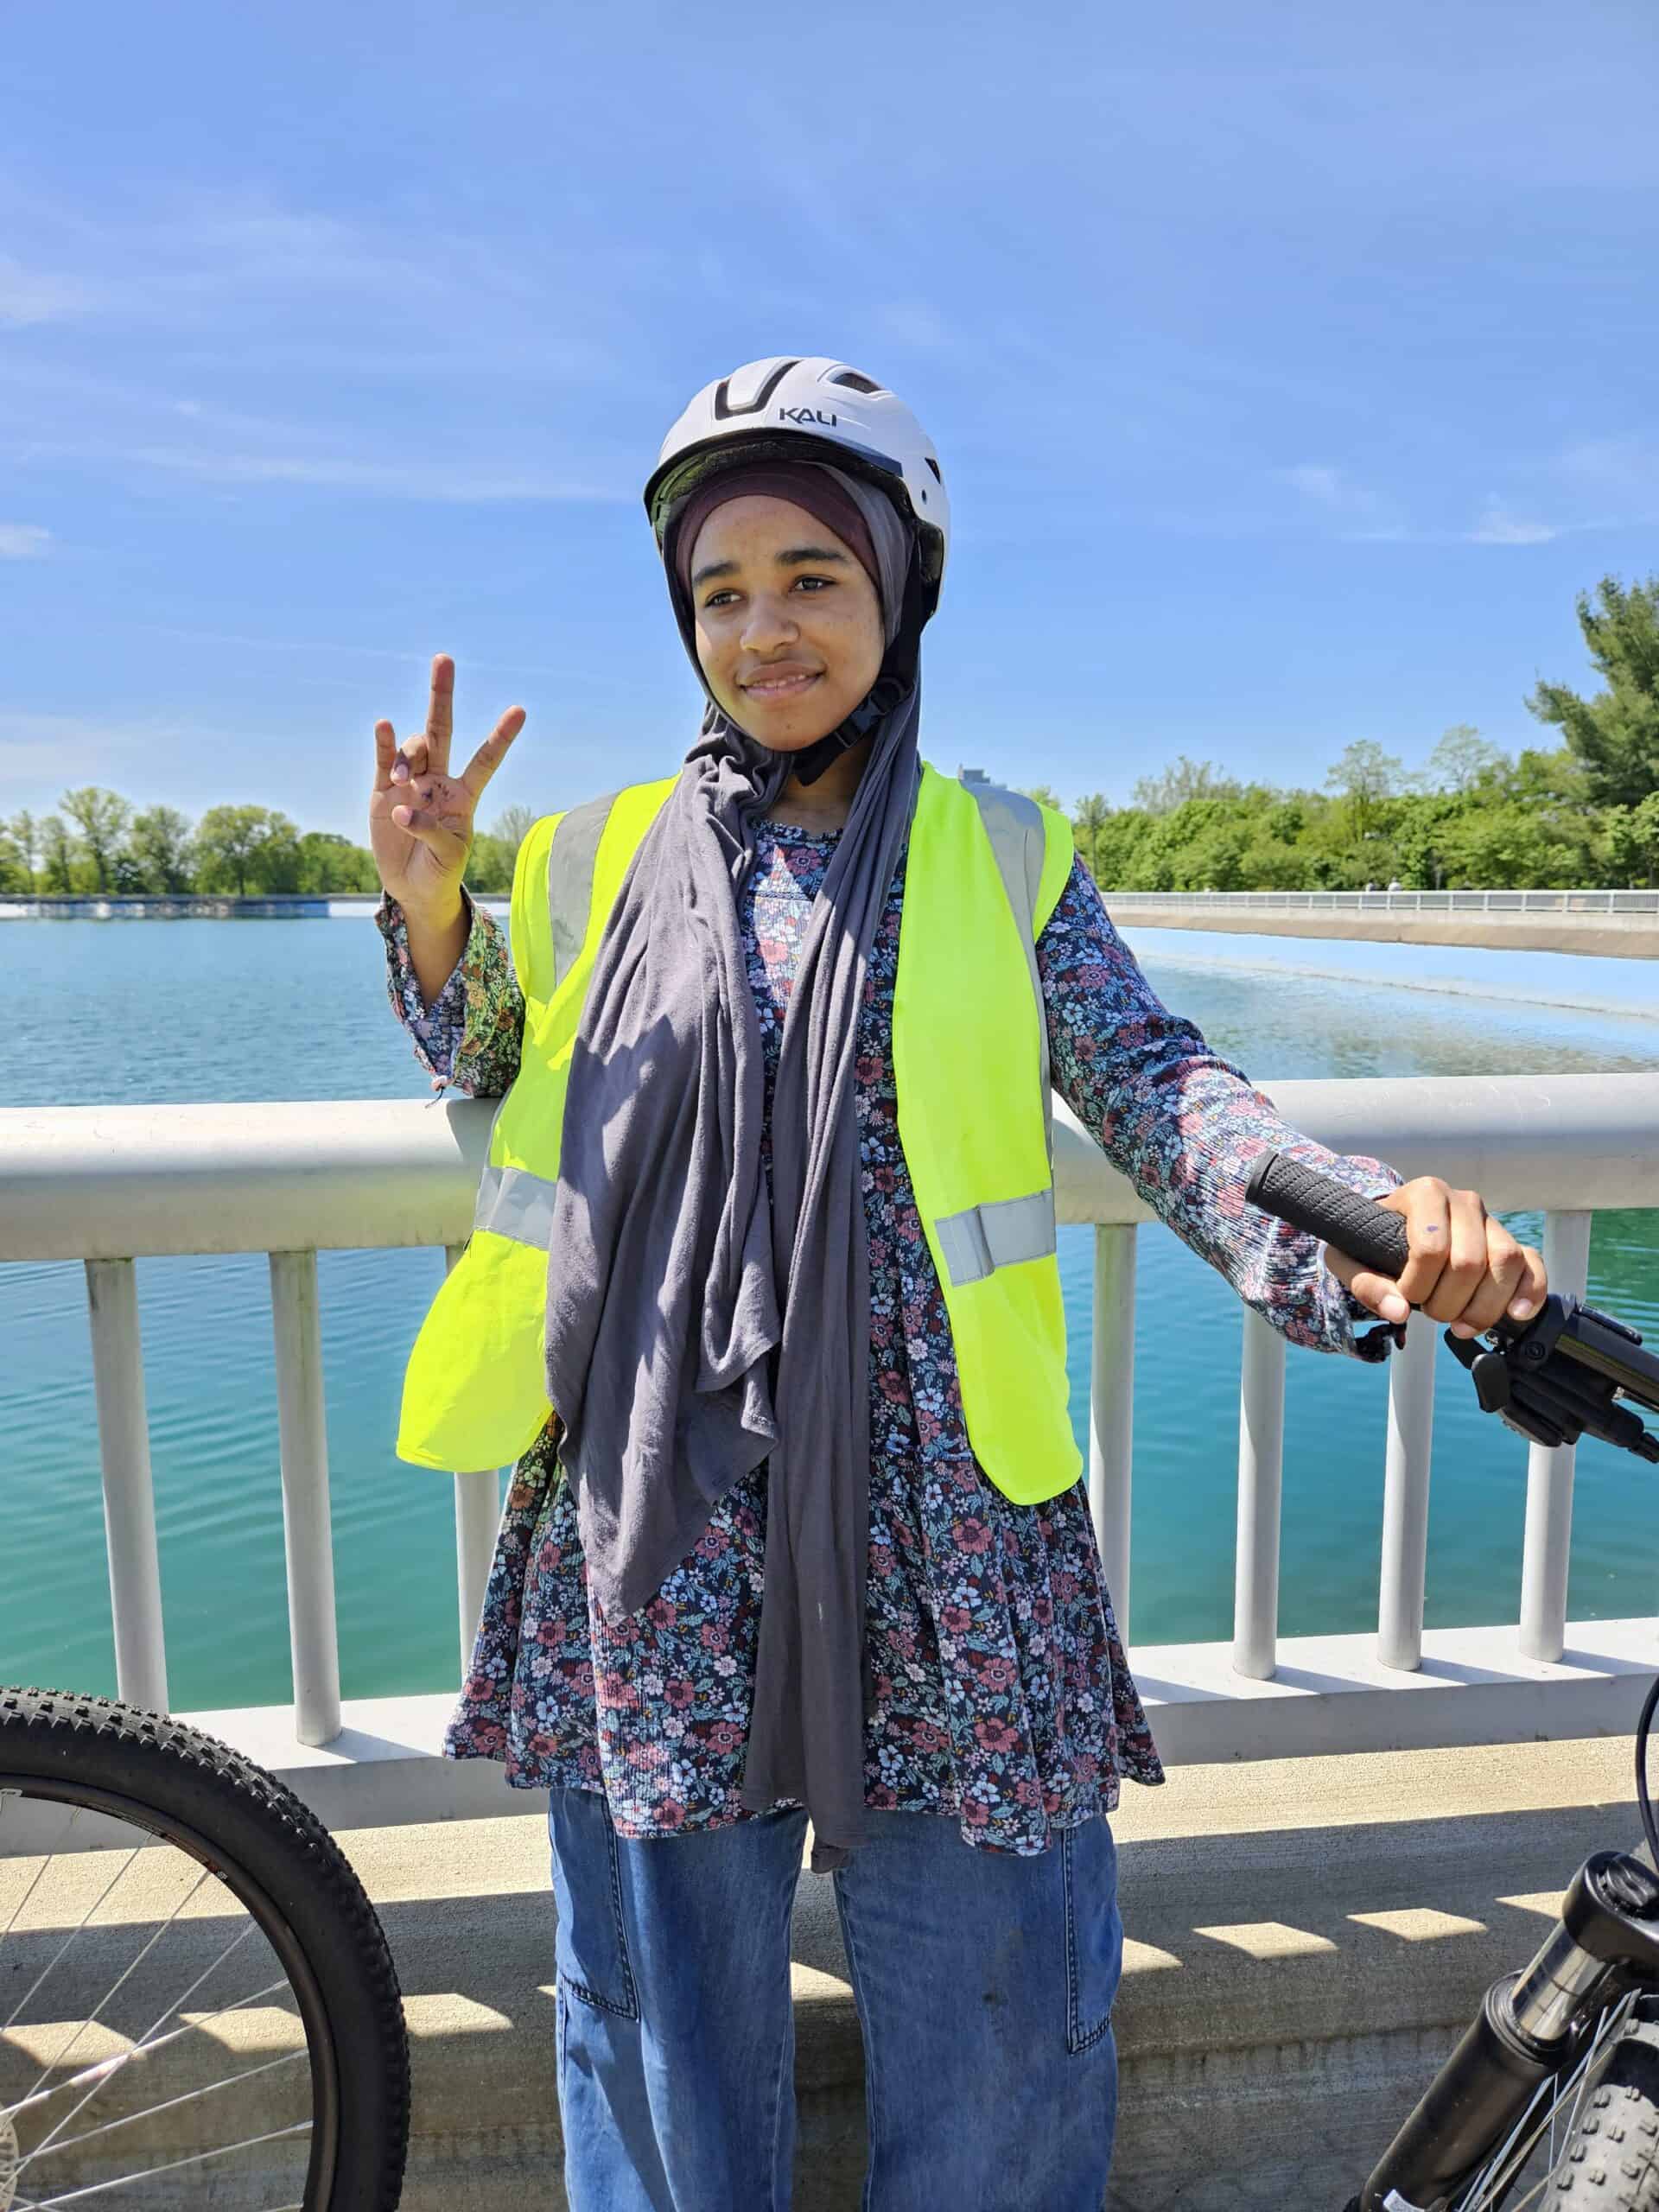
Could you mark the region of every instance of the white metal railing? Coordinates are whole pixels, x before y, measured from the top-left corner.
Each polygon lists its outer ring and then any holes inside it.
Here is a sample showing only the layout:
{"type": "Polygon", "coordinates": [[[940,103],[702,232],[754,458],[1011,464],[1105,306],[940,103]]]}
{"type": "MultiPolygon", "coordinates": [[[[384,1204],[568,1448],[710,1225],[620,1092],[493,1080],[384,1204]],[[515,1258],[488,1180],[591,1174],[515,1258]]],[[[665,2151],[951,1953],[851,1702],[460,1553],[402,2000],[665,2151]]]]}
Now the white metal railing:
{"type": "Polygon", "coordinates": [[[1659,917],[1659,889],[1627,889],[1358,890],[1142,891],[1119,888],[1105,892],[1115,906],[1173,908],[1245,908],[1273,912],[1341,911],[1490,913],[1493,912],[1575,913],[1659,917]]]}
{"type": "MultiPolygon", "coordinates": [[[[0,1261],[82,1260],[86,1269],[119,1693],[137,1704],[166,1706],[166,1661],[134,1262],[155,1255],[267,1252],[270,1256],[294,1688],[292,1739],[302,1747],[343,1742],[316,1273],[318,1250],[440,1245],[454,1259],[467,1232],[493,1109],[488,1102],[43,1109],[0,1111],[0,1261]]],[[[1290,1123],[1341,1151],[1376,1154],[1408,1175],[1431,1172],[1479,1190],[1495,1209],[1544,1209],[1546,1257],[1556,1287],[1582,1293],[1596,1207],[1659,1207],[1659,1076],[1634,1074],[1288,1082],[1266,1086],[1290,1123]]],[[[1088,1470],[1093,1516],[1121,1624],[1129,1632],[1135,1229],[1153,1215],[1057,1100],[1055,1170],[1059,1219],[1096,1227],[1088,1470]]],[[[1285,1341],[1248,1311],[1243,1316],[1234,1635],[1222,1674],[1205,1658],[1178,1694],[1191,1705],[1236,1696],[1276,1680],[1285,1341]]],[[[1376,1660],[1387,1682],[1421,1681],[1435,1333],[1420,1327],[1390,1368],[1376,1660]]],[[[1565,1654],[1573,1453],[1531,1450],[1518,1656],[1547,1667],[1565,1654]]],[[[498,1512],[498,1470],[455,1474],[459,1645],[464,1669],[492,1554],[498,1512]]],[[[1255,1729],[1192,1757],[1268,1755],[1284,1744],[1284,1707],[1268,1705],[1255,1729]]],[[[1638,1653],[1659,1645],[1657,1622],[1632,1624],[1638,1653]]]]}

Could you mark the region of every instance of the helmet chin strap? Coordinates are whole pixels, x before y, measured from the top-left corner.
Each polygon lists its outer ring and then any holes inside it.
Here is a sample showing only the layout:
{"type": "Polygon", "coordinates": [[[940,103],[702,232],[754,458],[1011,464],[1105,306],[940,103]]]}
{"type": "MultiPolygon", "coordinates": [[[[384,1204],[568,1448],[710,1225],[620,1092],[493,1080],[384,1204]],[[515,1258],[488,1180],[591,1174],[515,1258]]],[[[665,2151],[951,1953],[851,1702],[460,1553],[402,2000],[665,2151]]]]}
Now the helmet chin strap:
{"type": "Polygon", "coordinates": [[[920,607],[917,566],[913,553],[906,579],[904,613],[896,636],[887,649],[879,677],[863,702],[837,727],[796,756],[791,775],[804,788],[813,784],[845,753],[873,734],[885,720],[902,703],[916,683],[921,632],[926,619],[920,607]]]}
{"type": "Polygon", "coordinates": [[[884,720],[901,704],[911,686],[898,676],[883,672],[861,704],[832,731],[794,756],[791,775],[803,786],[810,786],[845,753],[874,734],[884,720]]]}

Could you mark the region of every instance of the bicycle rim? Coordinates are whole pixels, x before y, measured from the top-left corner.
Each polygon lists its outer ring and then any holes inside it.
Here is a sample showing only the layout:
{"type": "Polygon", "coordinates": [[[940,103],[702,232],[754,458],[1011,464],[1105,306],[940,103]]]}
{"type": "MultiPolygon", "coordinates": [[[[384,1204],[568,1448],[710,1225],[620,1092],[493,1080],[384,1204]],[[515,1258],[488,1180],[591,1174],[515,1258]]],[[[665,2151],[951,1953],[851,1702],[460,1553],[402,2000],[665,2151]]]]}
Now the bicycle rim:
{"type": "Polygon", "coordinates": [[[62,1821],[61,1844],[51,1846],[51,1813],[33,1813],[46,1848],[0,1856],[0,1968],[7,2013],[0,2018],[0,2212],[55,2212],[72,2204],[90,2212],[187,2206],[194,2190],[233,2212],[323,2212],[330,2204],[341,2127],[339,2068],[322,1995],[296,1934],[264,1887],[219,1847],[182,1820],[94,1784],[0,1772],[0,1840],[7,1809],[55,1808],[62,1821]],[[73,1834],[79,1814],[118,1822],[135,1837],[130,1846],[105,1834],[88,1850],[73,1834]]]}

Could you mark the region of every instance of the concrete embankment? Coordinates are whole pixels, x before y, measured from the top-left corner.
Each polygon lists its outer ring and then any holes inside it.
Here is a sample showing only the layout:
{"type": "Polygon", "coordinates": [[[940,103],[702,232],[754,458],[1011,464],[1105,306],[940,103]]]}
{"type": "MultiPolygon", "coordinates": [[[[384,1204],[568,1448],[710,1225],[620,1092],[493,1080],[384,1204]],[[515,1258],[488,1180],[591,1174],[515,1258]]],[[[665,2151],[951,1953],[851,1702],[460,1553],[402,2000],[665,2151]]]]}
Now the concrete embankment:
{"type": "MultiPolygon", "coordinates": [[[[1497,1976],[1528,1961],[1548,1931],[1566,1883],[1592,1849],[1631,1846],[1637,1836],[1628,1739],[1620,1738],[1178,1768],[1162,1790],[1130,1789],[1116,1817],[1127,1948],[1116,2022],[1122,2056],[1122,2120],[1109,2212],[1329,2212],[1353,2195],[1497,1976]]],[[[377,1905],[398,1964],[411,2039],[415,2100],[404,2212],[521,2212],[525,2204],[563,2208],[556,2081],[555,1926],[541,1807],[500,1790],[507,1816],[350,1832],[340,1838],[377,1905]]],[[[866,2152],[862,2050],[830,1881],[806,1874],[801,1882],[792,1942],[800,2117],[795,2212],[854,2212],[866,2152]]],[[[301,2045],[293,2012],[262,2006],[217,2020],[213,2033],[243,2067],[274,2063],[301,2045]]],[[[134,1925],[164,1916],[165,1899],[124,1891],[119,1925],[84,1932],[83,1965],[99,1990],[100,1943],[115,1969],[131,1959],[134,1925]]],[[[152,2163],[188,2153],[196,2101],[161,2102],[121,2153],[152,2163]]],[[[0,2037],[0,2062],[62,2063],[63,2029],[29,2010],[0,2037]]],[[[64,1932],[43,1925],[21,1938],[14,1970],[43,1963],[64,1932]]],[[[1065,1960],[1053,1959],[1057,2056],[1064,2062],[1065,1960]]],[[[260,2079],[276,2099],[292,2076],[276,2064],[260,2079]]],[[[281,2124],[275,2104],[268,2118],[238,2107],[242,2126],[281,2124]]],[[[958,1993],[926,1990],[920,2001],[949,2005],[958,1993]]]]}
{"type": "Polygon", "coordinates": [[[1180,907],[1138,904],[1131,893],[1106,892],[1103,898],[1115,921],[1123,928],[1215,931],[1297,938],[1561,952],[1638,959],[1659,957],[1659,922],[1650,917],[1565,913],[1416,913],[1406,912],[1274,912],[1268,908],[1180,907]]]}
{"type": "MultiPolygon", "coordinates": [[[[1116,1820],[1128,1949],[1117,2021],[1122,2059],[1122,2108],[1110,2212],[1239,2212],[1344,2203],[1472,2014],[1490,1981],[1531,1957],[1571,1874],[1592,1849],[1630,1846],[1637,1834],[1627,1741],[1600,1740],[1179,1769],[1162,1791],[1129,1790],[1116,1820]]],[[[511,1820],[359,1834],[343,1839],[381,1907],[408,1995],[415,2047],[415,2125],[405,2212],[487,2212],[528,2201],[562,2207],[554,2069],[553,1923],[540,1821],[511,1820]]],[[[862,2054],[830,1882],[803,1876],[793,1942],[800,2128],[796,2212],[851,2212],[857,2204],[865,2147],[862,2054]]]]}
{"type": "MultiPolygon", "coordinates": [[[[1128,1946],[1118,2015],[1122,2118],[1109,2212],[1239,2212],[1345,2203],[1474,2012],[1487,1983],[1532,1958],[1572,1873],[1593,1849],[1629,1847],[1637,1830],[1628,1742],[1596,1740],[1178,1769],[1163,1790],[1130,1789],[1116,1818],[1128,1946]]],[[[416,2028],[416,2126],[406,2212],[493,2212],[532,2184],[537,2203],[561,2204],[553,2075],[553,1932],[540,1821],[510,1821],[345,1837],[387,1921],[416,2028]]],[[[862,2054],[830,1883],[804,1875],[793,1929],[800,2121],[796,2212],[853,2212],[866,2145],[862,2054]]]]}
{"type": "MultiPolygon", "coordinates": [[[[1568,1878],[1592,1850],[1629,1847],[1637,1830],[1628,1742],[1596,1740],[1178,1769],[1163,1789],[1130,1789],[1116,1818],[1128,1946],[1117,2015],[1123,2088],[1111,2212],[1224,2212],[1345,2203],[1472,2014],[1488,1982],[1532,1958],[1568,1878]]],[[[385,1916],[410,2003],[416,2046],[416,2125],[406,2212],[494,2212],[535,2189],[537,2203],[562,2204],[553,2061],[553,1928],[540,1821],[505,1821],[345,1837],[385,1916]]],[[[866,2145],[862,2054],[830,1883],[804,1875],[793,1929],[800,2123],[796,2212],[853,2212],[866,2145]]]]}

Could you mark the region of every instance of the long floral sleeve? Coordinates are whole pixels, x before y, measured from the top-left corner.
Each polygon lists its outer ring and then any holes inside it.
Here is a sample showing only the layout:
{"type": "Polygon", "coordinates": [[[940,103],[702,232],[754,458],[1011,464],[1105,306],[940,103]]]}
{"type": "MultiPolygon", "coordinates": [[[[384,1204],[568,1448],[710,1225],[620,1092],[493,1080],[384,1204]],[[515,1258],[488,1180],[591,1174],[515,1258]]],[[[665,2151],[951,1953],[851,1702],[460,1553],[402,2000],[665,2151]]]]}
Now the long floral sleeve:
{"type": "Polygon", "coordinates": [[[1112,924],[1092,879],[1079,859],[1036,947],[1050,1039],[1053,1084],[1107,1154],[1168,1226],[1224,1276],[1243,1300],[1294,1343],[1377,1361],[1388,1355],[1393,1332],[1351,1298],[1324,1266],[1318,1242],[1249,1206],[1243,1196],[1251,1165],[1270,1148],[1322,1170],[1367,1196],[1378,1197],[1402,1179],[1374,1158],[1338,1155],[1289,1128],[1242,1072],[1211,1052],[1196,1027],[1165,1009],[1112,924]]]}
{"type": "Polygon", "coordinates": [[[486,911],[469,898],[470,928],[461,957],[437,998],[427,1007],[410,958],[405,919],[397,902],[387,896],[375,916],[386,944],[388,991],[394,1014],[410,1032],[416,1058],[430,1077],[435,1091],[453,1086],[474,1097],[505,1094],[518,1071],[524,1013],[524,1000],[514,974],[505,933],[486,911]]]}

